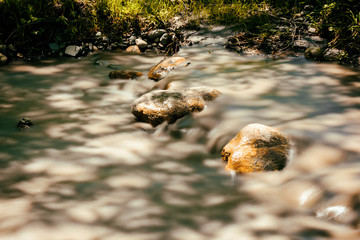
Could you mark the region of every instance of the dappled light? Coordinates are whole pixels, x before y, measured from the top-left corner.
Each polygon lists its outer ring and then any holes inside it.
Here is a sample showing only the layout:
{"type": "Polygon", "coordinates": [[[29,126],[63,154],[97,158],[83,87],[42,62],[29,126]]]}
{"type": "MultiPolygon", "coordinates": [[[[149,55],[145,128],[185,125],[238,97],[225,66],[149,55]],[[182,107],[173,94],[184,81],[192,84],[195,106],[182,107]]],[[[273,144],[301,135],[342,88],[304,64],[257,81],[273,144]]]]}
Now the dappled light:
{"type": "Polygon", "coordinates": [[[308,236],[333,239],[358,239],[360,222],[359,207],[360,180],[359,159],[360,126],[359,74],[356,70],[339,65],[311,63],[301,58],[287,58],[275,61],[258,56],[241,56],[227,51],[215,43],[184,48],[177,54],[192,63],[185,68],[171,72],[165,79],[157,83],[146,78],[149,69],[164,57],[152,54],[135,55],[119,52],[95,54],[81,59],[62,58],[31,63],[15,62],[0,69],[0,113],[2,117],[0,121],[0,178],[2,185],[0,192],[0,239],[9,240],[21,239],[32,240],[97,239],[106,240],[125,239],[130,240],[175,239],[218,240],[241,239],[304,239],[308,236]],[[279,129],[290,137],[293,154],[286,168],[281,171],[232,176],[221,160],[221,149],[245,126],[251,123],[262,123],[279,129]],[[205,86],[219,90],[222,94],[207,105],[203,111],[190,114],[171,124],[163,123],[156,127],[138,122],[131,113],[131,105],[139,96],[166,81],[169,86],[184,88],[205,86]],[[145,75],[135,80],[112,80],[107,75],[115,69],[140,71],[145,75]],[[35,125],[25,131],[16,130],[16,123],[23,117],[30,117],[35,125]]]}

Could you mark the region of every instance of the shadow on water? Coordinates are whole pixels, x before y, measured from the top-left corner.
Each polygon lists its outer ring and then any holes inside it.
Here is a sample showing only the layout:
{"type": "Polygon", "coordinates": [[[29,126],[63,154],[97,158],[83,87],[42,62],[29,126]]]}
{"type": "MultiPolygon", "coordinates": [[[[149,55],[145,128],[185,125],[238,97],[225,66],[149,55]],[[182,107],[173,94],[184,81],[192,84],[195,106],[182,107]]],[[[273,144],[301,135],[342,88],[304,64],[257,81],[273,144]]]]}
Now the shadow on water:
{"type": "MultiPolygon", "coordinates": [[[[31,63],[17,63],[1,68],[0,125],[0,178],[1,182],[0,197],[0,239],[80,239],[240,239],[261,239],[265,236],[299,237],[327,235],[330,230],[337,236],[344,230],[353,229],[358,220],[358,215],[332,230],[333,224],[314,218],[314,207],[298,208],[284,201],[293,193],[285,187],[306,180],[310,187],[327,187],[326,177],[331,177],[335,163],[346,163],[358,158],[359,150],[355,143],[360,141],[358,97],[357,93],[359,78],[355,71],[335,65],[309,63],[304,60],[269,61],[260,57],[245,57],[236,55],[216,46],[185,48],[179,53],[193,63],[185,70],[172,72],[168,77],[176,87],[211,86],[221,91],[222,95],[203,111],[184,118],[165,129],[154,129],[147,124],[136,122],[130,111],[131,103],[142,93],[152,88],[155,83],[145,78],[148,69],[163,58],[156,55],[123,55],[119,53],[105,53],[81,59],[57,59],[31,63]],[[257,122],[281,128],[304,146],[285,172],[238,176],[237,185],[233,184],[220,159],[220,150],[245,124],[257,122]],[[108,80],[108,74],[114,68],[143,71],[144,77],[137,80],[108,80]],[[29,117],[37,124],[29,131],[19,131],[14,127],[21,117],[29,117]],[[316,156],[323,170],[318,173],[311,172],[306,166],[316,156]],[[318,151],[331,153],[335,160],[322,160],[318,151]],[[279,226],[288,221],[296,226],[285,228],[279,226]],[[328,66],[338,68],[339,72],[327,72],[328,66]],[[310,219],[316,227],[310,228],[306,224],[310,219]]],[[[336,190],[332,189],[328,195],[337,195],[336,190]]],[[[348,183],[357,184],[357,179],[348,183]]]]}

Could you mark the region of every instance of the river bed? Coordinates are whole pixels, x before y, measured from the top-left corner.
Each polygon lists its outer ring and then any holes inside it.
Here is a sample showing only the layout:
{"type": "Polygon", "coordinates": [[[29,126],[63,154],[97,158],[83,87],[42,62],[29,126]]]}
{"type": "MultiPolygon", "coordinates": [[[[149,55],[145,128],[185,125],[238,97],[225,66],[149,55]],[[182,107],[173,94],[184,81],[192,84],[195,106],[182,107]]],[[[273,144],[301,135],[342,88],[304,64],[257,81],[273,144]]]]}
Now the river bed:
{"type": "Polygon", "coordinates": [[[337,64],[309,62],[302,58],[287,58],[274,61],[263,56],[242,56],[228,51],[216,44],[211,43],[182,48],[178,54],[192,63],[183,69],[172,72],[165,80],[177,88],[204,86],[217,88],[223,94],[201,112],[190,115],[169,126],[163,124],[155,128],[148,124],[136,122],[130,110],[132,102],[157,84],[146,77],[149,69],[164,57],[152,53],[136,55],[119,52],[105,52],[79,59],[69,58],[48,59],[37,62],[16,62],[0,68],[0,150],[0,240],[107,240],[124,239],[128,240],[177,239],[197,240],[316,239],[360,239],[360,217],[360,72],[337,64]],[[251,123],[262,123],[279,129],[291,138],[293,149],[290,161],[284,171],[235,176],[225,170],[220,154],[222,148],[243,127],[251,123]],[[109,80],[108,73],[115,69],[140,71],[145,75],[137,80],[109,80]],[[23,117],[31,118],[36,124],[29,131],[18,131],[15,124],[23,117]]]}

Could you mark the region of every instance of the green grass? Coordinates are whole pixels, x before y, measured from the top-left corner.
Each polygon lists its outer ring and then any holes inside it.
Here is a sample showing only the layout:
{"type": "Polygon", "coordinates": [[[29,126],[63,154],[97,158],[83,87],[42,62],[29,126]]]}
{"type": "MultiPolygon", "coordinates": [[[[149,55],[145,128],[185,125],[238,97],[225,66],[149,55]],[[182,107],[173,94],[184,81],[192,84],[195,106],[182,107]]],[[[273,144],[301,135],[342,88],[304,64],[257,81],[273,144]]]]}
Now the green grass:
{"type": "Polygon", "coordinates": [[[357,0],[233,0],[101,0],[0,0],[0,25],[4,28],[0,33],[0,44],[13,44],[25,53],[32,51],[40,51],[51,42],[79,42],[93,37],[98,30],[113,38],[120,38],[127,33],[134,33],[138,34],[145,29],[149,30],[159,27],[165,27],[169,25],[169,20],[175,16],[179,16],[191,22],[193,26],[206,22],[214,24],[226,24],[237,25],[245,29],[262,29],[270,24],[274,15],[290,16],[300,11],[307,3],[316,7],[310,17],[313,21],[313,25],[317,27],[324,37],[329,38],[334,46],[346,46],[347,42],[352,41],[359,43],[360,33],[360,5],[357,0]]]}

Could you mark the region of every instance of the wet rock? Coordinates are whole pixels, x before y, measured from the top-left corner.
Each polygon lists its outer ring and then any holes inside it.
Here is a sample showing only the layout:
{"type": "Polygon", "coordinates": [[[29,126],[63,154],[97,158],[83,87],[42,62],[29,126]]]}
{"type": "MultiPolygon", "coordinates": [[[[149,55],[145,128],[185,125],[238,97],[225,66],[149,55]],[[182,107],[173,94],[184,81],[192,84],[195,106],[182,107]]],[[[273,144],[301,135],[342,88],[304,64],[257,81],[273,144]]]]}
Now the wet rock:
{"type": "Polygon", "coordinates": [[[141,39],[136,39],[135,42],[137,46],[141,49],[146,49],[148,45],[149,44],[145,41],[141,39]]]}
{"type": "Polygon", "coordinates": [[[311,48],[307,48],[305,52],[305,57],[310,60],[317,60],[315,61],[321,60],[323,56],[323,52],[321,48],[319,47],[309,47],[311,48]]]}
{"type": "Polygon", "coordinates": [[[148,37],[150,40],[154,40],[156,38],[161,38],[162,35],[166,33],[166,30],[164,29],[159,29],[151,31],[150,31],[148,35],[148,37]]]}
{"type": "Polygon", "coordinates": [[[164,34],[163,34],[159,41],[160,41],[160,45],[161,43],[164,47],[165,46],[170,42],[172,37],[168,34],[166,33],[164,34]]]}
{"type": "Polygon", "coordinates": [[[0,53],[0,65],[5,65],[6,64],[8,59],[4,54],[0,53]]]}
{"type": "Polygon", "coordinates": [[[133,46],[129,46],[128,49],[127,47],[125,51],[127,52],[134,53],[141,53],[140,48],[136,45],[131,45],[133,46]]]}
{"type": "Polygon", "coordinates": [[[186,59],[182,57],[171,57],[161,61],[156,65],[151,68],[148,74],[148,78],[157,81],[163,78],[171,71],[177,68],[186,66],[190,63],[185,63],[186,59]]]}
{"type": "Polygon", "coordinates": [[[123,70],[115,70],[117,71],[112,71],[109,73],[109,77],[112,79],[134,79],[143,76],[143,73],[137,71],[123,70]]]}
{"type": "Polygon", "coordinates": [[[16,129],[23,130],[27,130],[31,128],[31,126],[35,125],[34,124],[31,119],[27,118],[22,118],[18,123],[16,127],[18,128],[16,129]]]}
{"type": "Polygon", "coordinates": [[[227,162],[226,168],[229,170],[233,170],[240,173],[261,172],[266,171],[281,170],[286,166],[290,145],[285,135],[274,128],[260,124],[250,124],[243,128],[223,149],[221,154],[223,161],[227,162]]]}
{"type": "Polygon", "coordinates": [[[203,110],[207,102],[213,100],[220,95],[219,91],[213,88],[197,87],[195,88],[190,88],[183,90],[156,90],[143,95],[138,99],[133,102],[131,109],[134,116],[141,121],[149,123],[156,126],[165,121],[166,121],[170,124],[192,112],[198,112],[203,110]]]}

